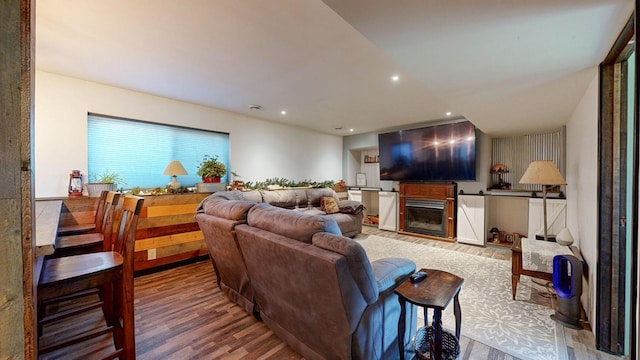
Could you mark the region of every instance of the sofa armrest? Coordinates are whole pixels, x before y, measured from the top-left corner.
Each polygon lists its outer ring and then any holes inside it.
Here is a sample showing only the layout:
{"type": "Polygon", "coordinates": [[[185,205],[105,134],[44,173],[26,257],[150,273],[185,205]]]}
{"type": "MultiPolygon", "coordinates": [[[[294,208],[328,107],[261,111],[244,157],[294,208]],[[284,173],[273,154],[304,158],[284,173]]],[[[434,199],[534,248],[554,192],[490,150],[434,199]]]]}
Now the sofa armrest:
{"type": "Polygon", "coordinates": [[[382,293],[390,289],[393,289],[397,286],[416,270],[416,264],[411,260],[404,258],[384,258],[372,262],[371,264],[378,286],[379,293],[382,293]]]}
{"type": "Polygon", "coordinates": [[[347,200],[343,200],[338,202],[339,212],[349,214],[357,214],[361,213],[364,209],[365,207],[363,203],[358,201],[347,200]]]}

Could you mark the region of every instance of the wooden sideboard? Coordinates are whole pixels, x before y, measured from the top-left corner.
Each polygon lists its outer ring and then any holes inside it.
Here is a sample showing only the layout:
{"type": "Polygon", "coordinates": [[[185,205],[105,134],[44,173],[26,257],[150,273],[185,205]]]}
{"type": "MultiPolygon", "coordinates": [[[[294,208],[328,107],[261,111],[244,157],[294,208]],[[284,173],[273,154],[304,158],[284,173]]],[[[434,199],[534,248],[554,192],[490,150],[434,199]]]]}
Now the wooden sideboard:
{"type": "MultiPolygon", "coordinates": [[[[144,203],[137,227],[135,251],[135,271],[142,270],[198,257],[208,253],[206,247],[203,234],[200,230],[194,216],[198,204],[210,193],[190,193],[188,194],[175,194],[155,196],[144,196],[144,203]]],[[[64,198],[60,220],[60,225],[67,225],[93,222],[98,198],[79,197],[81,198],[64,198]]]]}

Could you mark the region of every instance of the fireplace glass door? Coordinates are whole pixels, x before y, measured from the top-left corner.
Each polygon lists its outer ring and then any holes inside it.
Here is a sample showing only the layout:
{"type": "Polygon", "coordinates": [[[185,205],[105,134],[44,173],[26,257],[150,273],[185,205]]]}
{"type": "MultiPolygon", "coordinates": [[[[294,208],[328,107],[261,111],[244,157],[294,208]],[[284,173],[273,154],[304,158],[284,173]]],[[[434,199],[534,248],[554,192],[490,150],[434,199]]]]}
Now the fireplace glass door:
{"type": "Polygon", "coordinates": [[[445,211],[446,201],[436,200],[407,199],[405,203],[405,231],[441,237],[445,237],[445,223],[446,225],[445,211]]]}

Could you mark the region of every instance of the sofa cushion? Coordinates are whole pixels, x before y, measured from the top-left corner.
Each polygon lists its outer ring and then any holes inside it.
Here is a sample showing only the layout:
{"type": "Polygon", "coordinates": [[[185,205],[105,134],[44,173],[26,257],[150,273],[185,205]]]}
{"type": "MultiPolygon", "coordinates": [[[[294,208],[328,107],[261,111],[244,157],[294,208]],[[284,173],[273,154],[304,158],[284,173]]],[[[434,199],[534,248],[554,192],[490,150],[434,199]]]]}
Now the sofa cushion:
{"type": "Polygon", "coordinates": [[[339,212],[339,208],[337,203],[335,199],[332,197],[322,197],[321,200],[321,210],[328,214],[331,214],[339,212]]]}
{"type": "Polygon", "coordinates": [[[249,191],[244,191],[243,190],[242,195],[245,200],[253,201],[257,203],[262,203],[263,201],[261,192],[258,190],[251,190],[249,191]]]}
{"type": "Polygon", "coordinates": [[[260,190],[262,197],[264,203],[267,203],[277,207],[289,209],[294,209],[297,205],[296,191],[290,190],[286,190],[260,190]]]}
{"type": "Polygon", "coordinates": [[[255,202],[243,200],[227,200],[221,197],[217,197],[209,196],[207,201],[203,201],[202,212],[209,215],[220,217],[226,219],[240,221],[246,221],[249,209],[255,205],[255,202]]]}
{"type": "Polygon", "coordinates": [[[313,245],[342,255],[346,258],[348,267],[358,286],[366,302],[369,303],[376,301],[378,294],[378,284],[369,260],[363,247],[353,239],[322,232],[313,235],[312,242],[313,245]]]}
{"type": "Polygon", "coordinates": [[[321,197],[333,197],[338,203],[339,199],[337,193],[330,188],[314,188],[306,190],[308,201],[310,206],[315,207],[321,207],[321,197]]]}
{"type": "Polygon", "coordinates": [[[243,200],[244,198],[241,191],[237,190],[233,190],[231,191],[224,191],[216,192],[211,195],[212,198],[221,197],[228,200],[243,200]]]}
{"type": "Polygon", "coordinates": [[[313,234],[320,232],[326,232],[338,235],[342,234],[335,220],[327,216],[311,215],[298,211],[292,211],[284,209],[267,204],[257,204],[250,209],[247,218],[247,223],[252,226],[307,243],[311,243],[313,234]]]}

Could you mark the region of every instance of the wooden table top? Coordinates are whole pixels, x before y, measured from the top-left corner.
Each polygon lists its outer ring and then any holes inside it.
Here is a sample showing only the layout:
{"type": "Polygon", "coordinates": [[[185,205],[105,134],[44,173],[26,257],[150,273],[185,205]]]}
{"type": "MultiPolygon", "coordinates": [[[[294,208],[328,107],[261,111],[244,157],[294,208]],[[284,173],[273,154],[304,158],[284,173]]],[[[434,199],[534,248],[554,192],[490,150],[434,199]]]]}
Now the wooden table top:
{"type": "Polygon", "coordinates": [[[62,200],[39,200],[35,202],[35,242],[36,246],[35,253],[36,256],[41,256],[53,254],[55,247],[55,243],[57,235],[58,227],[62,204],[62,200]]]}
{"type": "Polygon", "coordinates": [[[437,309],[444,310],[449,303],[460,290],[464,281],[465,280],[449,272],[433,269],[423,269],[419,270],[428,273],[427,278],[417,283],[413,283],[408,279],[394,290],[395,292],[402,296],[408,301],[413,304],[437,309]]]}

